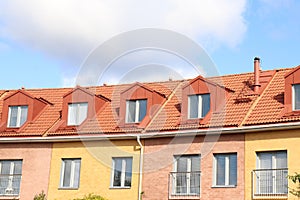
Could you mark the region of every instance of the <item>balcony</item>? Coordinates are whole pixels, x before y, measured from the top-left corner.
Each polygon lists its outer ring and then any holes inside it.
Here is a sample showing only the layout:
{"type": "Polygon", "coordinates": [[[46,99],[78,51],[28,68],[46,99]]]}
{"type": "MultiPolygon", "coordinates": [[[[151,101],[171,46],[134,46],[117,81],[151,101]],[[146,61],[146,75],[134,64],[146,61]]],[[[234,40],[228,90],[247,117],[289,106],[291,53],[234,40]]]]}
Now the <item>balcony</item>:
{"type": "Polygon", "coordinates": [[[20,189],[21,175],[13,174],[15,175],[0,175],[0,197],[3,196],[18,196],[20,191],[20,189]]]}
{"type": "Polygon", "coordinates": [[[252,193],[253,199],[286,199],[288,195],[288,170],[287,168],[283,168],[281,169],[257,169],[252,171],[252,193]]]}
{"type": "Polygon", "coordinates": [[[198,172],[171,172],[169,175],[169,199],[200,199],[200,171],[196,171],[198,172]]]}

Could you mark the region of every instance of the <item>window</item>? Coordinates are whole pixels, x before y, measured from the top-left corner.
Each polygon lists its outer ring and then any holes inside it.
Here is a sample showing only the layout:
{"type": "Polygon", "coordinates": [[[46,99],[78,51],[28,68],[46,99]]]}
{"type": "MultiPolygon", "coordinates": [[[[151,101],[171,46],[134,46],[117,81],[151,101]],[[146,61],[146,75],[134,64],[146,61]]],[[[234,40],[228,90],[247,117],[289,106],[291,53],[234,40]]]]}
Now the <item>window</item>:
{"type": "Polygon", "coordinates": [[[113,158],[112,169],[112,176],[111,187],[131,187],[132,168],[132,158],[113,158]]]}
{"type": "Polygon", "coordinates": [[[170,174],[171,179],[170,183],[172,184],[171,189],[172,187],[172,195],[199,195],[200,193],[200,156],[198,155],[186,155],[182,156],[175,156],[175,165],[174,167],[175,171],[170,174]]]}
{"type": "Polygon", "coordinates": [[[294,86],[293,84],[292,94],[293,92],[292,98],[293,106],[293,110],[300,110],[300,84],[295,84],[294,86]]]}
{"type": "Polygon", "coordinates": [[[228,154],[215,154],[214,157],[214,186],[236,186],[237,184],[237,154],[235,153],[232,153],[228,154]]]}
{"type": "Polygon", "coordinates": [[[189,119],[203,118],[208,112],[210,109],[210,95],[208,94],[200,94],[196,95],[189,95],[188,98],[188,115],[189,119]]]}
{"type": "Polygon", "coordinates": [[[141,99],[143,100],[127,100],[126,103],[126,123],[137,123],[141,121],[142,121],[146,114],[147,110],[147,100],[145,99],[141,99]]]}
{"type": "Polygon", "coordinates": [[[254,179],[256,183],[256,194],[288,194],[288,181],[287,177],[288,173],[287,166],[287,151],[276,151],[274,152],[261,152],[257,153],[257,170],[254,170],[254,179]]]}
{"type": "Polygon", "coordinates": [[[61,175],[60,186],[62,188],[79,188],[80,176],[80,171],[81,159],[62,159],[61,175]]]}
{"type": "Polygon", "coordinates": [[[88,107],[88,103],[70,103],[68,106],[68,125],[79,125],[86,119],[87,115],[88,107]]]}
{"type": "Polygon", "coordinates": [[[0,161],[0,196],[5,195],[19,196],[20,188],[22,169],[22,160],[8,160],[4,161],[0,161]]]}
{"type": "Polygon", "coordinates": [[[26,122],[28,113],[28,106],[9,106],[8,121],[8,127],[14,128],[16,127],[20,127],[26,122]]]}

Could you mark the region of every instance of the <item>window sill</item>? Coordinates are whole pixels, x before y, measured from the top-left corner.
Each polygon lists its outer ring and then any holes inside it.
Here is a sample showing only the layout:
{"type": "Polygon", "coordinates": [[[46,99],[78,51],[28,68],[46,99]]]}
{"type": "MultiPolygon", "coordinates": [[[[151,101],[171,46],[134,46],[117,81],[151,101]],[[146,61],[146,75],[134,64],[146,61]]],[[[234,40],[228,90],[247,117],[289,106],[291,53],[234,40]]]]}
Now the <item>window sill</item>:
{"type": "Polygon", "coordinates": [[[78,190],[79,188],[80,187],[75,188],[71,187],[59,187],[58,190],[78,190]]]}
{"type": "Polygon", "coordinates": [[[235,188],[238,186],[236,185],[213,185],[212,188],[235,188]]]}
{"type": "Polygon", "coordinates": [[[131,189],[131,186],[127,186],[123,187],[114,186],[109,188],[110,189],[131,189]]]}
{"type": "Polygon", "coordinates": [[[179,200],[184,199],[189,199],[191,200],[200,199],[200,194],[170,194],[169,197],[169,199],[179,200]]]}
{"type": "Polygon", "coordinates": [[[17,200],[21,198],[19,196],[9,195],[1,195],[0,198],[0,200],[17,200]]]}
{"type": "Polygon", "coordinates": [[[288,199],[288,194],[254,194],[253,197],[253,199],[288,199]]]}

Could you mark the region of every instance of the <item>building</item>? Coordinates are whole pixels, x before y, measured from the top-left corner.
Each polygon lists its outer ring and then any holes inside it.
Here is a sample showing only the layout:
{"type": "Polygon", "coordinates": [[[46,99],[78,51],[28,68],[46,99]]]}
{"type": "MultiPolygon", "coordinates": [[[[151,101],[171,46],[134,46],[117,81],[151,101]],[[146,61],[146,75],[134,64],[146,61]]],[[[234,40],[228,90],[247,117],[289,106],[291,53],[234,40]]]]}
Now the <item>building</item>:
{"type": "Polygon", "coordinates": [[[286,177],[300,171],[297,157],[300,152],[296,147],[299,142],[300,112],[300,67],[263,71],[259,69],[260,59],[254,58],[254,72],[206,78],[199,76],[190,80],[126,84],[120,85],[48,89],[24,89],[8,91],[0,91],[0,199],[33,199],[34,195],[44,191],[50,200],[81,197],[90,193],[98,194],[110,199],[134,199],[138,200],[171,199],[297,199],[287,191],[296,186],[286,177]]]}

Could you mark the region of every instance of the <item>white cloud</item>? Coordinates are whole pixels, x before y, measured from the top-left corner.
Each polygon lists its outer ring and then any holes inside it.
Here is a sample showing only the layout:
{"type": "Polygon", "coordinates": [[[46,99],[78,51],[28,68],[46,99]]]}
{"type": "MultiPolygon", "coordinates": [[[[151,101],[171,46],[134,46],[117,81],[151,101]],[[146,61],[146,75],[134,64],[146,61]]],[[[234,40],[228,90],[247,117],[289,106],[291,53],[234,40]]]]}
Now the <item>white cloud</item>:
{"type": "Polygon", "coordinates": [[[21,0],[2,0],[0,3],[0,37],[11,40],[29,48],[40,51],[49,56],[58,59],[66,61],[78,67],[82,61],[88,54],[95,47],[113,36],[123,32],[135,29],[148,27],[161,28],[177,31],[190,37],[208,49],[212,49],[219,46],[223,46],[236,47],[241,41],[246,31],[246,24],[243,17],[246,7],[246,0],[217,0],[213,1],[209,0],[191,0],[187,1],[177,0],[167,0],[163,1],[159,0],[146,1],[136,0],[91,0],[87,1],[81,0],[29,0],[25,1],[21,0]]]}
{"type": "Polygon", "coordinates": [[[159,1],[161,0],[146,1],[126,0],[128,1],[101,0],[103,1],[93,0],[86,1],[80,0],[48,0],[44,1],[36,0],[8,0],[6,1],[1,1],[0,15],[3,25],[0,30],[4,36],[35,48],[41,49],[51,55],[74,56],[84,53],[104,40],[118,33],[138,28],[147,27],[165,28],[177,31],[188,35],[201,42],[203,42],[208,39],[217,41],[218,43],[233,46],[237,45],[241,40],[246,29],[243,17],[243,13],[245,10],[245,0],[236,0],[233,4],[232,0],[220,0],[216,1],[206,0],[193,0],[187,1],[173,0],[159,1]]]}

